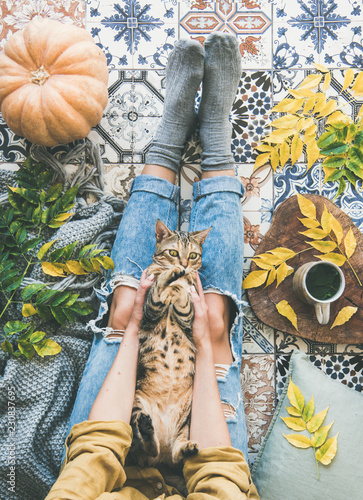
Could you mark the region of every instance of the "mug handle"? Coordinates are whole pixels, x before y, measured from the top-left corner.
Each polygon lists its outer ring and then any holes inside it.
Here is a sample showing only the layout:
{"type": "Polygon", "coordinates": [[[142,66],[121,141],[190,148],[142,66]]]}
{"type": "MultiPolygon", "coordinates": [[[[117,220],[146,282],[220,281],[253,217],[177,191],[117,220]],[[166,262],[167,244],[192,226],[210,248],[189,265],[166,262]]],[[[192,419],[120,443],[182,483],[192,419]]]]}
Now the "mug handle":
{"type": "Polygon", "coordinates": [[[329,322],[330,312],[330,303],[326,303],[322,304],[320,303],[316,303],[315,306],[315,310],[317,319],[320,324],[324,325],[328,323],[329,322]]]}

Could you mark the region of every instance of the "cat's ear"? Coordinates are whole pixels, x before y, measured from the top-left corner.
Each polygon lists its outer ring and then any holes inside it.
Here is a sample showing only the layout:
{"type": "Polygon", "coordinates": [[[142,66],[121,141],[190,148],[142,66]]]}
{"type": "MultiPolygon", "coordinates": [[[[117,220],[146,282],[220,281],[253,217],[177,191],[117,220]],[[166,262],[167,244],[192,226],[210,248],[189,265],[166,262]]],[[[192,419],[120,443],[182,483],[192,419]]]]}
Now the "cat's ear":
{"type": "Polygon", "coordinates": [[[171,232],[163,222],[159,219],[158,219],[155,226],[155,235],[158,242],[162,241],[165,238],[171,235],[171,232]]]}
{"type": "Polygon", "coordinates": [[[190,233],[190,236],[197,240],[200,245],[204,245],[203,244],[205,240],[212,228],[211,226],[210,228],[200,231],[195,231],[190,233]]]}

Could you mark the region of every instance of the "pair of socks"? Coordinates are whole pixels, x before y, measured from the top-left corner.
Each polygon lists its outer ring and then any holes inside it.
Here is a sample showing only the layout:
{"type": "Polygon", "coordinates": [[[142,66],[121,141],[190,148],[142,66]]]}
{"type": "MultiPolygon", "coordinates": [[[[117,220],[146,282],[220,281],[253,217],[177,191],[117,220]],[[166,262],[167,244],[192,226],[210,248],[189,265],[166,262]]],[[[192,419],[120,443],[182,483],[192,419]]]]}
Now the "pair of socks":
{"type": "Polygon", "coordinates": [[[241,74],[241,58],[237,39],[231,35],[215,32],[208,37],[203,48],[200,43],[192,40],[178,40],[169,56],[166,71],[166,90],[164,104],[163,116],[159,125],[151,148],[146,156],[146,163],[160,165],[177,172],[180,165],[182,152],[187,138],[194,130],[199,120],[200,134],[203,149],[201,166],[202,170],[221,170],[234,168],[234,163],[231,151],[231,125],[229,121],[229,115],[237,90],[241,74]],[[197,116],[195,108],[195,96],[202,82],[202,97],[197,116]]]}

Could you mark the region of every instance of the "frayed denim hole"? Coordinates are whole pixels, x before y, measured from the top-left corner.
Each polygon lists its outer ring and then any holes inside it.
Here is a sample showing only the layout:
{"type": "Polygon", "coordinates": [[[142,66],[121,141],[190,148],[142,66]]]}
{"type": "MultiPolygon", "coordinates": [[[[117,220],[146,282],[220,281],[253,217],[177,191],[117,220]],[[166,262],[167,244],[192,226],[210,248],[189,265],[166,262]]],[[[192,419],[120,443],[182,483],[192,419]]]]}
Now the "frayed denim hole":
{"type": "Polygon", "coordinates": [[[237,415],[236,408],[232,405],[226,401],[222,401],[222,407],[225,419],[227,423],[230,423],[237,422],[237,415]]]}

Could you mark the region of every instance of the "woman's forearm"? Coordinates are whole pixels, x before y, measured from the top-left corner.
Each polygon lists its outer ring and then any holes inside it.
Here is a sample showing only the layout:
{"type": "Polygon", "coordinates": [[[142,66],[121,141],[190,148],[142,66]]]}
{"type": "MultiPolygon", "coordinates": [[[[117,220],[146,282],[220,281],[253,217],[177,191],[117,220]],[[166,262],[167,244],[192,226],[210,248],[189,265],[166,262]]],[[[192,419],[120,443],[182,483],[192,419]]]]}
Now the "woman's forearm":
{"type": "Polygon", "coordinates": [[[89,420],[122,420],[128,424],[130,421],[134,400],[136,379],[138,352],[139,347],[138,332],[138,327],[131,322],[126,329],[117,354],[109,372],[98,394],[89,414],[89,420]]]}
{"type": "Polygon", "coordinates": [[[217,383],[212,349],[210,340],[204,340],[198,347],[196,356],[195,375],[193,387],[193,395],[191,416],[190,439],[197,442],[200,449],[217,446],[227,446],[231,444],[228,428],[224,416],[217,383]]]}

